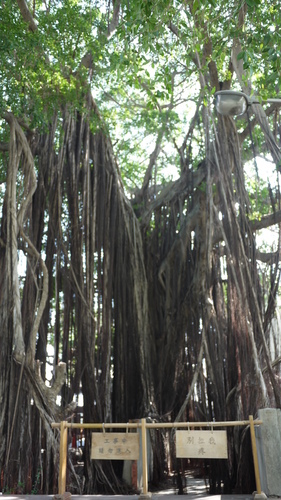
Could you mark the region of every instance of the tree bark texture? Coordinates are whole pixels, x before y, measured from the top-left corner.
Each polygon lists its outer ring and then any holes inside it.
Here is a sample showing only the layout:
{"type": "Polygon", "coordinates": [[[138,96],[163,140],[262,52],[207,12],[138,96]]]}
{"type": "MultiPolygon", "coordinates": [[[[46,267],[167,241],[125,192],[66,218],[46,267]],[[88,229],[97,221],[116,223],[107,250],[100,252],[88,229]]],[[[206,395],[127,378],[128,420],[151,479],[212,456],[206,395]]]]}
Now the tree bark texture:
{"type": "MultiPolygon", "coordinates": [[[[274,307],[264,303],[257,267],[253,224],[248,221],[249,202],[245,191],[238,136],[232,118],[219,118],[216,140],[211,143],[209,134],[205,134],[208,157],[196,168],[183,169],[181,178],[151,200],[146,188],[144,204],[135,210],[126,196],[111,143],[92,99],[88,94],[85,98],[85,115],[64,109],[58,130],[58,116],[54,117],[47,133],[27,138],[12,115],[6,117],[10,132],[9,150],[2,151],[8,165],[5,197],[2,209],[0,259],[1,272],[0,313],[1,318],[0,437],[0,462],[4,487],[15,492],[38,490],[47,493],[56,489],[58,450],[58,436],[51,430],[51,422],[69,418],[77,419],[73,403],[81,393],[84,401],[83,414],[85,422],[121,422],[146,417],[163,421],[244,419],[267,404],[280,407],[278,368],[272,368],[268,344],[268,328],[274,307]],[[50,337],[53,341],[54,352],[51,382],[46,383],[50,337]],[[18,249],[27,256],[26,274],[18,276],[18,249]],[[97,117],[98,129],[92,133],[88,118],[90,110],[97,117]],[[227,281],[222,276],[222,258],[226,260],[227,281]]],[[[90,462],[90,435],[86,433],[84,459],[85,493],[124,491],[112,466],[90,462]]],[[[241,432],[229,432],[230,458],[228,465],[209,465],[211,491],[230,491],[235,485],[239,461],[241,432]]],[[[164,438],[152,436],[157,456],[165,451],[164,438]]],[[[275,284],[277,278],[278,254],[272,267],[275,284]]],[[[159,461],[159,470],[155,470],[155,477],[160,477],[164,466],[159,461]]],[[[272,285],[270,297],[276,295],[276,286],[272,285]]],[[[207,112],[205,119],[205,128],[210,126],[207,112]]],[[[76,477],[77,489],[81,491],[82,485],[76,477]]]]}

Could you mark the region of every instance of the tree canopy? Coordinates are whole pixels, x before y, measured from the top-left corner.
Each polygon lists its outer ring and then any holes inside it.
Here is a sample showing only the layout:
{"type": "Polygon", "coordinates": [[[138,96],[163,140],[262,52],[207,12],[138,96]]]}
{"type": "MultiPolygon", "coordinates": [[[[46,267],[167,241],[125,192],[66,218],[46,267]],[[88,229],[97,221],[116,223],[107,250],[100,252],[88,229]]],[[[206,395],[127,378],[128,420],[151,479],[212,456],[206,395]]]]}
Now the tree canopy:
{"type": "MultiPolygon", "coordinates": [[[[280,407],[279,339],[270,326],[276,314],[280,273],[280,116],[278,103],[266,104],[267,98],[279,97],[280,77],[280,6],[278,2],[245,1],[97,0],[5,0],[0,7],[0,177],[1,181],[0,290],[1,343],[0,364],[0,466],[4,491],[56,491],[58,464],[58,438],[50,423],[68,418],[79,419],[81,410],[85,421],[122,422],[147,416],[160,421],[189,420],[240,420],[266,406],[280,407]],[[221,116],[214,109],[214,92],[231,88],[259,97],[261,104],[253,104],[242,117],[221,116]],[[260,244],[260,231],[270,228],[274,231],[274,240],[267,235],[260,244]],[[266,180],[267,163],[273,166],[273,175],[266,180]],[[82,396],[83,408],[75,408],[82,396]]],[[[229,462],[208,464],[210,492],[254,489],[248,433],[228,431],[229,462]]],[[[90,437],[86,435],[83,481],[78,478],[70,461],[71,488],[80,492],[124,491],[124,486],[113,466],[90,462],[90,437]]],[[[153,481],[158,482],[168,470],[164,434],[155,441],[153,481]]]]}

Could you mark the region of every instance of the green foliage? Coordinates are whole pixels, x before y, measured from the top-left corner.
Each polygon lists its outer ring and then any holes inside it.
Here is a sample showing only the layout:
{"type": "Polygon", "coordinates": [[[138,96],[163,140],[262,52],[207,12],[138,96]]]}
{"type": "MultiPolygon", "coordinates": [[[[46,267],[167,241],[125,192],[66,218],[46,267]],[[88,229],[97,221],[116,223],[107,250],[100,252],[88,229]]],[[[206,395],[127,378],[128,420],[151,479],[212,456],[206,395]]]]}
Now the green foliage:
{"type": "Polygon", "coordinates": [[[264,98],[269,97],[274,97],[276,92],[276,85],[280,87],[280,59],[279,48],[280,46],[278,25],[280,25],[280,7],[278,2],[262,2],[250,0],[247,3],[247,16],[243,32],[241,35],[241,39],[243,46],[243,50],[237,57],[243,61],[244,69],[248,69],[248,74],[252,81],[257,87],[259,95],[264,98]]]}
{"type": "Polygon", "coordinates": [[[40,4],[36,13],[38,28],[35,32],[30,31],[27,24],[23,20],[16,4],[13,0],[8,0],[0,8],[0,19],[2,31],[0,39],[0,113],[8,109],[18,116],[25,116],[29,121],[31,127],[41,126],[48,123],[54,112],[66,104],[71,105],[74,109],[81,108],[86,88],[88,84],[88,71],[80,66],[81,58],[87,51],[91,50],[94,65],[101,56],[101,45],[98,38],[93,45],[93,32],[97,30],[102,20],[98,8],[92,9],[90,3],[82,3],[71,0],[59,4],[50,2],[49,12],[40,4]]]}
{"type": "Polygon", "coordinates": [[[251,211],[250,218],[253,220],[260,220],[262,216],[266,215],[270,213],[272,209],[269,196],[268,187],[267,183],[263,180],[252,177],[247,179],[246,183],[250,201],[251,205],[251,211]]]}
{"type": "Polygon", "coordinates": [[[36,474],[35,481],[32,487],[31,494],[33,495],[37,495],[40,489],[40,484],[42,471],[39,468],[36,474]]]}
{"type": "MultiPolygon", "coordinates": [[[[277,2],[262,2],[258,0],[218,2],[203,0],[184,2],[168,0],[121,2],[120,19],[115,32],[108,40],[107,33],[112,14],[110,6],[105,0],[85,1],[73,0],[44,2],[38,0],[31,6],[38,28],[34,33],[23,20],[15,0],[7,0],[0,7],[1,34],[0,39],[0,113],[10,110],[18,116],[24,117],[31,127],[46,128],[54,112],[67,105],[68,109],[84,111],[85,94],[90,87],[102,113],[104,125],[112,139],[126,188],[131,192],[142,184],[143,177],[158,136],[162,134],[161,148],[153,173],[152,183],[164,183],[171,178],[171,171],[180,170],[180,160],[177,148],[182,145],[199,99],[208,107],[216,88],[209,83],[209,64],[215,61],[219,80],[231,80],[232,75],[229,64],[233,40],[237,39],[242,47],[237,59],[243,62],[245,82],[249,77],[257,93],[265,99],[268,95],[274,98],[276,85],[280,84],[280,70],[279,40],[280,10],[277,2]],[[87,53],[91,53],[90,71],[80,63],[87,53]],[[239,17],[243,5],[244,11],[243,23],[239,17]],[[211,40],[210,51],[205,50],[211,40]]],[[[204,134],[201,108],[188,147],[189,160],[195,167],[204,157],[204,134]]],[[[102,124],[91,115],[91,130],[96,132],[102,124]]],[[[4,141],[5,127],[0,131],[4,141]]]]}

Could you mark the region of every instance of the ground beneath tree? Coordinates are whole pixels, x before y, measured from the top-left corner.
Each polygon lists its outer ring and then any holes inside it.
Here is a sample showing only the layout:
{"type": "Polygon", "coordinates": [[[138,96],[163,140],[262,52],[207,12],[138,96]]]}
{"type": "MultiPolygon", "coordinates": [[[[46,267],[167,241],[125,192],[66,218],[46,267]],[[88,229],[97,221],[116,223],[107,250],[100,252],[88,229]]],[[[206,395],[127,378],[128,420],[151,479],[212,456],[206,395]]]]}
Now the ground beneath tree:
{"type": "MultiPolygon", "coordinates": [[[[195,489],[196,493],[188,493],[188,500],[198,500],[201,498],[205,499],[218,500],[253,500],[254,496],[252,495],[209,495],[205,493],[200,493],[198,489],[195,489]]],[[[110,495],[72,495],[72,500],[93,500],[99,498],[102,500],[137,500],[140,498],[139,495],[110,495]]],[[[49,500],[47,499],[53,500],[53,495],[4,495],[0,494],[1,498],[3,496],[3,500],[49,500]]],[[[162,500],[166,499],[173,500],[177,500],[178,496],[171,490],[164,490],[164,492],[152,493],[151,500],[162,500]]],[[[273,500],[273,497],[270,498],[273,500]]]]}
{"type": "MultiPolygon", "coordinates": [[[[183,494],[198,495],[208,495],[208,485],[207,480],[201,477],[197,477],[197,472],[193,471],[185,472],[185,474],[182,478],[183,490],[183,494]]],[[[155,487],[152,485],[150,485],[149,490],[154,495],[179,495],[179,492],[176,475],[170,476],[164,481],[155,487]]]]}

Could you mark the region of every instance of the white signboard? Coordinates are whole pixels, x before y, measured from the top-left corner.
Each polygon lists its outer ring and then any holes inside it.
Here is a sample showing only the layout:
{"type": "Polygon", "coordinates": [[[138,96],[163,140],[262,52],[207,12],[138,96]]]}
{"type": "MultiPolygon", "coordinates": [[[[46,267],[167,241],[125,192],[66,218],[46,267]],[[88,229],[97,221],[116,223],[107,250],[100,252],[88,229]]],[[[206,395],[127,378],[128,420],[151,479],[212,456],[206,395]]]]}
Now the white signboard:
{"type": "Polygon", "coordinates": [[[212,431],[202,430],[196,431],[176,431],[176,458],[221,458],[226,459],[228,458],[227,449],[227,436],[225,430],[219,431],[212,431]]]}
{"type": "Polygon", "coordinates": [[[108,460],[138,460],[139,456],[139,433],[126,433],[94,432],[92,434],[91,459],[108,460]]]}

